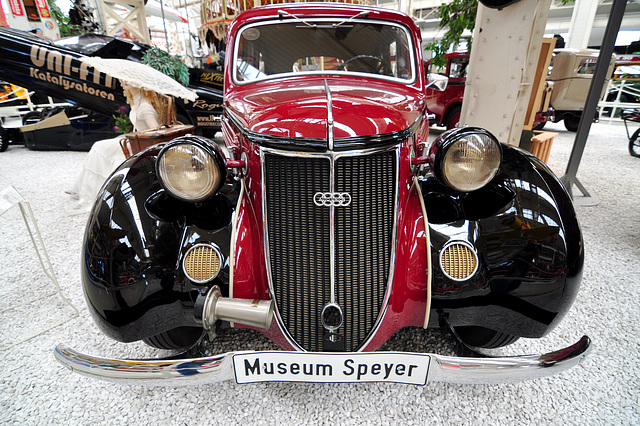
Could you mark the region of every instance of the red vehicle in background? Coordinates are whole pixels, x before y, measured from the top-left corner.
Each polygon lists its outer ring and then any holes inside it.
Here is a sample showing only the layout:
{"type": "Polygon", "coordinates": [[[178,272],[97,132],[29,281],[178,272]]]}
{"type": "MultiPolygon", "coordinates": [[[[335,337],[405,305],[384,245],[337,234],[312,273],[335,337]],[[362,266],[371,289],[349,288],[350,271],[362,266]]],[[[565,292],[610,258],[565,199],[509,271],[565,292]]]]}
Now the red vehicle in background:
{"type": "MultiPolygon", "coordinates": [[[[427,109],[430,114],[434,114],[435,118],[430,118],[430,124],[434,124],[440,126],[444,126],[448,129],[455,128],[460,120],[460,115],[465,87],[466,78],[469,62],[469,54],[466,52],[454,52],[446,54],[446,67],[442,72],[448,79],[448,83],[444,91],[440,91],[430,87],[426,89],[426,95],[427,109]]],[[[431,61],[425,62],[425,74],[428,75],[436,72],[431,61]]]]}

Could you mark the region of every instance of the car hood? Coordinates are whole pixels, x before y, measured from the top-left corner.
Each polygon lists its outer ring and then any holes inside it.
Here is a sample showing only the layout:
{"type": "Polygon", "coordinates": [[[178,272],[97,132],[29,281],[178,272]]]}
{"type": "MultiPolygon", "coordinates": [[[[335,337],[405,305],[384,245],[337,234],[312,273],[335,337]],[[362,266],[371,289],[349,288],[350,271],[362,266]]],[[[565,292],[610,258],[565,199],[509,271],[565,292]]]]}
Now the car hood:
{"type": "Polygon", "coordinates": [[[333,139],[355,138],[394,133],[406,130],[416,123],[424,109],[424,99],[421,93],[413,87],[384,81],[377,82],[361,79],[319,79],[307,77],[293,80],[285,84],[281,81],[235,87],[225,98],[226,111],[237,124],[253,134],[285,138],[308,139],[327,139],[328,116],[333,118],[333,139]],[[330,111],[325,82],[330,91],[331,105],[330,111]]]}

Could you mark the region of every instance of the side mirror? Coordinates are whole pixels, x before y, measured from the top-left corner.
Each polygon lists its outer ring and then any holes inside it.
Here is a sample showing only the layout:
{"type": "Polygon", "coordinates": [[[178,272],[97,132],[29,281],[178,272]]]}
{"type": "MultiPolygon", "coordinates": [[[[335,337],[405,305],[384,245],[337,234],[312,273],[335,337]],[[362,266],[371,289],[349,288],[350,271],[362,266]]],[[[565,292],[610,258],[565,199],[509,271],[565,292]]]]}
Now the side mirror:
{"type": "Polygon", "coordinates": [[[443,75],[434,73],[427,74],[427,88],[431,88],[440,91],[444,91],[448,84],[448,77],[443,75]]]}

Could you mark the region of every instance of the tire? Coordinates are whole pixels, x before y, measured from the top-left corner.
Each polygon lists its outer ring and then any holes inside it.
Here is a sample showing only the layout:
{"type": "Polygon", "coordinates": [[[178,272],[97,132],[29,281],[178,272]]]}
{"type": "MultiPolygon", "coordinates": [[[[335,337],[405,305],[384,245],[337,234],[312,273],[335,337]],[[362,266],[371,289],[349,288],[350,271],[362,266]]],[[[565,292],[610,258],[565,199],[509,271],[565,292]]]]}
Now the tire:
{"type": "Polygon", "coordinates": [[[191,348],[194,345],[200,340],[203,334],[203,329],[196,327],[180,327],[173,329],[142,340],[149,346],[159,349],[170,350],[183,350],[191,348]]]}
{"type": "Polygon", "coordinates": [[[633,134],[629,141],[629,149],[630,155],[634,156],[635,157],[640,157],[640,138],[639,140],[640,132],[640,128],[638,128],[633,134]]]}
{"type": "Polygon", "coordinates": [[[447,117],[446,126],[447,130],[454,128],[459,124],[460,118],[461,106],[457,106],[453,108],[452,108],[447,115],[447,117]]]}
{"type": "Polygon", "coordinates": [[[565,114],[563,118],[565,127],[567,130],[572,132],[576,132],[579,126],[581,115],[582,114],[574,114],[570,113],[572,114],[565,114]]]}
{"type": "Polygon", "coordinates": [[[6,151],[9,145],[9,142],[8,133],[4,128],[0,127],[0,152],[2,152],[6,151]]]}
{"type": "Polygon", "coordinates": [[[22,117],[22,125],[35,124],[33,123],[37,122],[41,120],[41,112],[39,111],[31,111],[27,113],[22,117]]]}
{"type": "Polygon", "coordinates": [[[475,326],[465,326],[461,327],[456,327],[455,330],[459,337],[467,344],[474,347],[491,349],[506,346],[513,343],[519,339],[519,337],[491,330],[483,327],[475,326]]]}

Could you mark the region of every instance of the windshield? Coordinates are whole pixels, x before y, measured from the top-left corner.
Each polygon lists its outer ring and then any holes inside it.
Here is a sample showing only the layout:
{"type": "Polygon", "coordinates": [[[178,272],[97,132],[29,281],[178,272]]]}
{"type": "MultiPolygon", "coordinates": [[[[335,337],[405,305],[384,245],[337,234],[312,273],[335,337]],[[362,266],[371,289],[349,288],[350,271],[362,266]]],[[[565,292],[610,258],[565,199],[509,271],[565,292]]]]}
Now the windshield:
{"type": "Polygon", "coordinates": [[[387,23],[350,21],[350,22],[309,20],[302,22],[259,24],[246,27],[239,33],[235,51],[235,65],[234,78],[238,83],[247,82],[293,73],[354,73],[409,82],[413,80],[415,73],[413,53],[408,32],[402,27],[387,23]]]}

